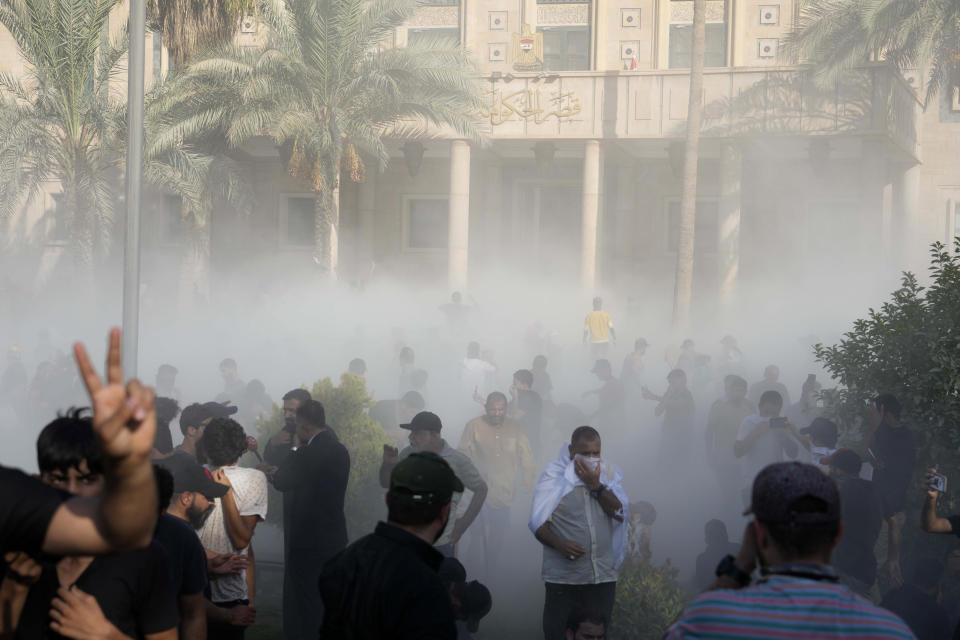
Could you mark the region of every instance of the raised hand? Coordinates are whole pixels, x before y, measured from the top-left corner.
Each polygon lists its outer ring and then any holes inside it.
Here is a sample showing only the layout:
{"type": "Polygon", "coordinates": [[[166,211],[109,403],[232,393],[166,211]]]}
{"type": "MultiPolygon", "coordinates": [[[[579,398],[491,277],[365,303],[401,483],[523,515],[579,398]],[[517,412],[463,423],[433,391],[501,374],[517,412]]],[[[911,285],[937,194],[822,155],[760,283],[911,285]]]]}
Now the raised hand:
{"type": "Polygon", "coordinates": [[[139,380],[133,379],[124,384],[121,360],[121,331],[115,328],[110,331],[108,353],[106,361],[106,384],[98,375],[91,363],[84,345],[78,342],[74,346],[74,353],[76,362],[93,407],[93,427],[105,455],[110,459],[119,460],[135,457],[148,458],[153,446],[156,432],[156,419],[153,390],[140,384],[139,380]]]}

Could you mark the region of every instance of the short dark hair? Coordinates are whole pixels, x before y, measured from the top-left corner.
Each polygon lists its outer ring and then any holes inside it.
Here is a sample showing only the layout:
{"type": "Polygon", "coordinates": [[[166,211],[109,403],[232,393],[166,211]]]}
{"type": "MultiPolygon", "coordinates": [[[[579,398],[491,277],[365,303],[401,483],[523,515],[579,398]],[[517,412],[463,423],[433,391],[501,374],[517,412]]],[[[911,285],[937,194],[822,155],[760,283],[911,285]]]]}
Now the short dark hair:
{"type": "Polygon", "coordinates": [[[155,464],[153,466],[154,475],[157,488],[158,500],[158,507],[160,514],[164,513],[169,506],[174,493],[174,479],[172,474],[169,470],[162,466],[155,464]]]}
{"type": "Polygon", "coordinates": [[[220,362],[219,368],[224,368],[226,367],[230,368],[237,369],[237,365],[236,361],[232,358],[226,358],[220,362]]]}
{"type": "Polygon", "coordinates": [[[425,407],[425,401],[421,394],[415,391],[408,391],[401,397],[400,401],[405,405],[412,409],[423,410],[425,407]]]}
{"type": "Polygon", "coordinates": [[[163,397],[157,397],[155,405],[158,423],[169,425],[180,412],[180,408],[178,403],[175,399],[163,397]]]}
{"type": "Polygon", "coordinates": [[[602,626],[606,633],[607,621],[606,616],[602,613],[592,609],[581,608],[577,607],[567,617],[565,629],[576,633],[584,622],[590,623],[602,626]]]}
{"type": "Polygon", "coordinates": [[[594,428],[590,426],[580,426],[573,431],[570,441],[571,445],[575,445],[580,441],[584,441],[591,442],[601,438],[599,432],[594,428]]]}
{"type": "Polygon", "coordinates": [[[532,367],[536,369],[537,368],[545,368],[548,364],[548,360],[546,356],[542,355],[537,355],[533,360],[532,367]]]}
{"type": "Polygon", "coordinates": [[[532,386],[534,379],[532,371],[525,369],[521,369],[516,371],[513,375],[514,380],[520,383],[528,386],[532,386]]]}
{"type": "Polygon", "coordinates": [[[200,441],[200,445],[210,463],[216,467],[234,464],[247,449],[246,436],[242,426],[234,420],[229,418],[215,418],[208,424],[200,441]]]}
{"type": "Polygon", "coordinates": [[[298,419],[302,420],[308,425],[315,428],[320,428],[324,427],[326,423],[325,418],[325,411],[323,406],[319,401],[311,400],[300,405],[297,410],[296,415],[298,419]]]}
{"type": "Polygon", "coordinates": [[[783,405],[783,397],[778,391],[772,390],[766,390],[761,396],[758,404],[763,405],[767,404],[774,405],[779,409],[782,409],[783,405]]]}
{"type": "Polygon", "coordinates": [[[507,399],[505,394],[499,391],[495,391],[488,394],[485,402],[485,406],[489,406],[496,401],[501,401],[507,404],[507,399]]]}
{"type": "MultiPolygon", "coordinates": [[[[816,554],[828,555],[834,547],[839,531],[840,521],[814,526],[763,523],[769,531],[770,537],[785,556],[789,559],[806,557],[816,554]]],[[[793,502],[790,506],[791,511],[801,513],[827,512],[828,506],[824,500],[811,496],[805,496],[793,502]]]]}
{"type": "Polygon", "coordinates": [[[676,378],[680,378],[686,381],[687,377],[686,371],[680,368],[672,369],[668,374],[667,379],[676,378]]]}
{"type": "Polygon", "coordinates": [[[398,491],[388,491],[387,496],[388,520],[397,524],[414,527],[427,525],[433,522],[439,517],[442,510],[449,502],[437,503],[423,503],[412,500],[410,496],[398,491]]]}
{"type": "Polygon", "coordinates": [[[710,544],[724,544],[729,542],[729,534],[725,523],[722,520],[714,519],[707,522],[704,529],[706,541],[710,544]]]}
{"type": "Polygon", "coordinates": [[[891,414],[898,419],[900,418],[902,409],[901,404],[897,398],[893,394],[887,393],[880,393],[875,400],[875,405],[878,410],[883,410],[887,413],[891,414]]]}
{"type": "Polygon", "coordinates": [[[407,360],[413,362],[415,358],[415,354],[412,348],[408,346],[405,346],[400,349],[398,356],[398,359],[403,360],[407,360]]]}
{"type": "Polygon", "coordinates": [[[748,389],[748,384],[746,380],[740,376],[734,374],[730,374],[724,377],[724,381],[725,385],[744,389],[748,389]]]}
{"type": "Polygon", "coordinates": [[[45,426],[38,436],[36,445],[38,466],[41,473],[56,471],[65,472],[71,468],[79,469],[80,462],[86,460],[90,474],[103,474],[103,459],[101,451],[96,441],[88,408],[70,407],[66,413],[62,414],[45,426]]]}
{"type": "Polygon", "coordinates": [[[302,388],[296,388],[287,392],[282,398],[282,400],[289,400],[291,399],[296,400],[301,404],[313,400],[310,392],[302,388]]]}

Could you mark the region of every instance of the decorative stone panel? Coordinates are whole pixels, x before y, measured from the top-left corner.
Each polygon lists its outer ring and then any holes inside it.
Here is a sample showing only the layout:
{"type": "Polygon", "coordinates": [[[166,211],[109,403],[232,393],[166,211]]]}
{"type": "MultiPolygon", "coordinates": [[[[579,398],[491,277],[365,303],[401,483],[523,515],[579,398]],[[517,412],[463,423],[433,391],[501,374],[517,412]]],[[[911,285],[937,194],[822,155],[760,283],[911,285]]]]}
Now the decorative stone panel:
{"type": "Polygon", "coordinates": [[[621,28],[639,28],[641,25],[641,8],[621,8],[621,28]]]}
{"type": "Polygon", "coordinates": [[[780,16],[780,5],[761,5],[759,8],[759,24],[766,26],[776,26],[779,24],[780,16]]]}
{"type": "Polygon", "coordinates": [[[774,38],[760,38],[758,41],[758,56],[761,58],[774,58],[777,56],[778,44],[778,39],[774,38]]]}
{"type": "Polygon", "coordinates": [[[410,27],[459,27],[459,7],[453,6],[449,7],[420,7],[415,13],[408,23],[410,27]]]}
{"type": "Polygon", "coordinates": [[[589,4],[558,4],[556,5],[538,5],[537,20],[537,25],[586,25],[589,21],[589,4]]]}
{"type": "MultiPolygon", "coordinates": [[[[682,1],[670,1],[670,19],[671,23],[693,23],[693,2],[689,0],[682,1]]],[[[707,10],[706,21],[714,23],[725,21],[725,7],[723,1],[708,0],[707,5],[707,10]]]]}
{"type": "Polygon", "coordinates": [[[490,43],[488,47],[488,62],[506,62],[507,59],[508,43],[490,43]]]}
{"type": "Polygon", "coordinates": [[[494,31],[503,31],[508,30],[508,11],[488,11],[489,21],[489,30],[494,31]]]}

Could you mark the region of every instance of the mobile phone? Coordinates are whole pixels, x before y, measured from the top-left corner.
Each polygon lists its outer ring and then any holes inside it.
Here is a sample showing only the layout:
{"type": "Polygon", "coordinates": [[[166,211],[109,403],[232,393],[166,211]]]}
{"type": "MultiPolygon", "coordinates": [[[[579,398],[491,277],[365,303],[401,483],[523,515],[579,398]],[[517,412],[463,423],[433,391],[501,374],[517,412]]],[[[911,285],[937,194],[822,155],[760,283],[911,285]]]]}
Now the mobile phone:
{"type": "Polygon", "coordinates": [[[942,493],[946,491],[947,487],[947,479],[945,475],[939,474],[934,474],[931,478],[928,488],[942,493]]]}
{"type": "Polygon", "coordinates": [[[787,428],[787,417],[774,417],[769,420],[770,428],[787,428]]]}

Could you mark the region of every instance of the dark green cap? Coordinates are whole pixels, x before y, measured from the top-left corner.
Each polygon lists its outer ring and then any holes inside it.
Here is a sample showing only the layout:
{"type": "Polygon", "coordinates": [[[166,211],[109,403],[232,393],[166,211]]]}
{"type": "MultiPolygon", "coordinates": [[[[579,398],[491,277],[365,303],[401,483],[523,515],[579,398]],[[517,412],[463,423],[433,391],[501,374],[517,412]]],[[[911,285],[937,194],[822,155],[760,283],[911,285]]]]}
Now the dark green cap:
{"type": "Polygon", "coordinates": [[[416,502],[426,504],[448,502],[454,492],[464,492],[464,486],[447,462],[440,456],[432,452],[417,452],[411,454],[397,465],[391,473],[390,491],[394,496],[407,497],[416,502]]]}

